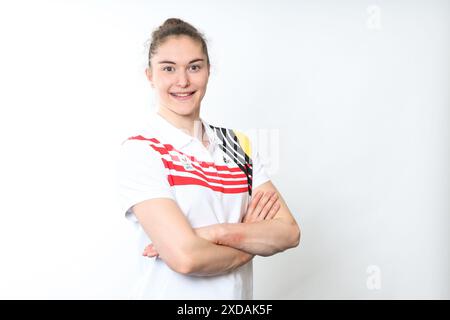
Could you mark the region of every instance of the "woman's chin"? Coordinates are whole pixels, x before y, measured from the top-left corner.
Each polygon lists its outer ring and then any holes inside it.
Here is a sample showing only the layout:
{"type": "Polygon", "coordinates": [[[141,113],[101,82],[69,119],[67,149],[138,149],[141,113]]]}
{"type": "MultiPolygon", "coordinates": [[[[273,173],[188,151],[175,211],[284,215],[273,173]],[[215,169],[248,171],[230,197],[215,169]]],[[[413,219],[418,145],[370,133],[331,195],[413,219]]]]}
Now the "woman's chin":
{"type": "Polygon", "coordinates": [[[193,107],[173,106],[171,109],[171,111],[179,115],[184,116],[188,116],[193,115],[198,113],[199,108],[193,107]]]}

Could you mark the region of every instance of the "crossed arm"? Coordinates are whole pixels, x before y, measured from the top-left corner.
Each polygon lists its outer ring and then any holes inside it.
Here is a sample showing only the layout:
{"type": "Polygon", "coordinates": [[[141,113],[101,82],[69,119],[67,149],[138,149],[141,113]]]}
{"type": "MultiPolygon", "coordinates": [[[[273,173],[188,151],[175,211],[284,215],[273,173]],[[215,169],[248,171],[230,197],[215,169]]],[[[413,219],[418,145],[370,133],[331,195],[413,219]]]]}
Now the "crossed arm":
{"type": "Polygon", "coordinates": [[[271,182],[266,182],[254,190],[255,194],[249,209],[242,223],[229,223],[219,224],[193,229],[175,202],[169,199],[155,199],[144,201],[134,206],[133,211],[147,234],[151,234],[153,243],[145,250],[144,255],[153,256],[157,255],[171,268],[175,271],[184,274],[198,276],[211,276],[229,272],[251,260],[255,255],[268,256],[299,245],[300,230],[288,207],[275,187],[271,182]],[[166,212],[165,216],[157,213],[162,211],[166,212]]]}

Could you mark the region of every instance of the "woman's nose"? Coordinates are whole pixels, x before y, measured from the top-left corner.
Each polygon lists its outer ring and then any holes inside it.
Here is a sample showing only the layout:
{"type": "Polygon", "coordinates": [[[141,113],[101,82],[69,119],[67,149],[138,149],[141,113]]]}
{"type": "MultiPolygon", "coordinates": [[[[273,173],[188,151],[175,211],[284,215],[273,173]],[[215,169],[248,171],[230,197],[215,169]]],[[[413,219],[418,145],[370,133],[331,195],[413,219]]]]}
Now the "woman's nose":
{"type": "Polygon", "coordinates": [[[178,77],[178,79],[177,84],[181,87],[187,87],[189,84],[189,79],[187,74],[185,73],[187,72],[181,72],[178,77]]]}

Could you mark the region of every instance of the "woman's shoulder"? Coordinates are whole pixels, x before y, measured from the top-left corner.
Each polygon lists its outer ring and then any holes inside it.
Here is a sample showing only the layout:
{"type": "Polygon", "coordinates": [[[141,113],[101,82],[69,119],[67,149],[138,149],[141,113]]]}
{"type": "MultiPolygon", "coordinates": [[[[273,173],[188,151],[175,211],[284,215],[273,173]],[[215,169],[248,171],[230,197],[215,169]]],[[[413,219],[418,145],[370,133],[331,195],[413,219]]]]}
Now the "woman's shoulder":
{"type": "Polygon", "coordinates": [[[127,136],[121,140],[120,144],[120,148],[122,153],[129,153],[137,155],[138,154],[147,153],[151,145],[158,142],[156,138],[157,136],[157,132],[147,125],[131,131],[127,136]]]}
{"type": "Polygon", "coordinates": [[[130,130],[129,134],[122,140],[121,145],[137,145],[148,144],[148,142],[154,141],[158,135],[157,125],[152,125],[152,123],[147,121],[142,124],[136,126],[134,129],[130,130]]]}

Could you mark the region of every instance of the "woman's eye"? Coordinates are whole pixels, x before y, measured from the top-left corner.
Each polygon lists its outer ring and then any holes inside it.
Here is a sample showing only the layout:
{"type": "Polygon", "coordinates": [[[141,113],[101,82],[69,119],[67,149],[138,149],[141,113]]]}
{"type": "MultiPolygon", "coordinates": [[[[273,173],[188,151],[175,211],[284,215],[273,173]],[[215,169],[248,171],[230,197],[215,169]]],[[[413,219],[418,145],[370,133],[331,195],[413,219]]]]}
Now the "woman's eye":
{"type": "MultiPolygon", "coordinates": [[[[173,72],[175,70],[174,67],[170,66],[167,66],[163,68],[163,71],[173,72]]],[[[201,67],[198,65],[194,65],[190,66],[190,68],[192,71],[198,71],[201,67]]]]}

